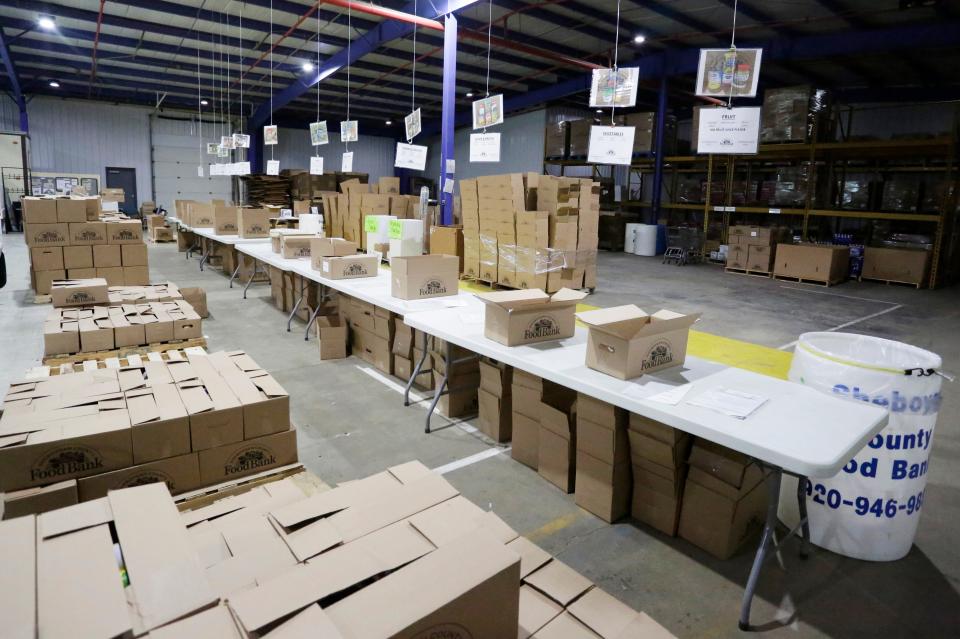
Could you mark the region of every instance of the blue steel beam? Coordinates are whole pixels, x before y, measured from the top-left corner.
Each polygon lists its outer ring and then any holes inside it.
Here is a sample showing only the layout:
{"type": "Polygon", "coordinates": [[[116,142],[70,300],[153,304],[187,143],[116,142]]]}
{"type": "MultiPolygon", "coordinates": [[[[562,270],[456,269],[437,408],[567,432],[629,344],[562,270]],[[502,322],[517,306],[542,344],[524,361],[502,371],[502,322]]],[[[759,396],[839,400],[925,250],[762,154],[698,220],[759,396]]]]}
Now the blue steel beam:
{"type": "Polygon", "coordinates": [[[4,25],[0,21],[0,55],[11,86],[13,90],[13,97],[18,107],[19,115],[20,130],[25,133],[28,132],[28,118],[26,104],[26,99],[22,90],[15,65],[9,48],[6,35],[4,32],[4,25]]]}
{"type": "MultiPolygon", "coordinates": [[[[375,50],[382,44],[404,36],[413,30],[412,24],[386,20],[356,39],[351,45],[349,56],[346,48],[326,60],[309,81],[299,80],[273,96],[272,105],[274,110],[281,108],[309,90],[316,84],[331,76],[347,65],[375,50]]],[[[441,5],[427,10],[428,15],[435,17],[447,14],[476,2],[476,0],[446,0],[441,5]]],[[[251,126],[261,126],[269,120],[271,101],[267,101],[256,110],[250,121],[251,126]]],[[[407,13],[413,13],[413,3],[407,7],[407,13]]]]}
{"type": "Polygon", "coordinates": [[[453,198],[452,189],[448,193],[445,185],[447,181],[453,179],[453,173],[448,171],[447,166],[448,160],[455,158],[455,128],[454,124],[456,109],[457,18],[452,14],[445,17],[444,50],[443,98],[441,121],[441,143],[440,192],[438,196],[441,202],[441,218],[443,226],[453,224],[453,198]]]}
{"type": "Polygon", "coordinates": [[[654,217],[653,224],[659,217],[663,186],[663,144],[665,131],[668,91],[668,79],[666,74],[661,74],[660,85],[656,114],[656,132],[654,154],[654,167],[653,190],[651,196],[652,210],[654,217]]]}

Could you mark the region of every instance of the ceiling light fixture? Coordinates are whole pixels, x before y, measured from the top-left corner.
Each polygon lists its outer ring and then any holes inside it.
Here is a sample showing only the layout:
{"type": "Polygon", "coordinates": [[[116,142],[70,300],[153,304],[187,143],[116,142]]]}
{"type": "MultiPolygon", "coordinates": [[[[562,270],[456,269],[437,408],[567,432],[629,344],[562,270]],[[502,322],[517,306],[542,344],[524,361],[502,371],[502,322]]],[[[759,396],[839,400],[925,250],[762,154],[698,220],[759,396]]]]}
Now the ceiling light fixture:
{"type": "Polygon", "coordinates": [[[58,88],[60,87],[60,83],[59,82],[54,80],[49,82],[49,86],[53,88],[58,88]]]}
{"type": "Polygon", "coordinates": [[[393,124],[392,120],[386,120],[385,123],[386,126],[391,126],[393,124]]]}
{"type": "Polygon", "coordinates": [[[596,113],[601,114],[603,113],[603,110],[602,109],[598,109],[597,108],[596,113]]]}
{"type": "Polygon", "coordinates": [[[305,72],[309,72],[313,71],[315,67],[313,63],[309,62],[304,62],[302,65],[302,70],[305,72]]]}
{"type": "Polygon", "coordinates": [[[468,98],[470,98],[474,97],[474,96],[473,92],[468,91],[466,94],[467,99],[468,98]]]}
{"type": "Polygon", "coordinates": [[[56,24],[54,18],[48,15],[41,15],[38,19],[38,26],[45,30],[53,30],[56,28],[56,24]]]}
{"type": "Polygon", "coordinates": [[[202,106],[206,106],[209,104],[208,100],[204,99],[201,99],[200,101],[200,105],[202,106]]]}
{"type": "Polygon", "coordinates": [[[636,44],[643,44],[646,40],[646,36],[642,34],[638,34],[634,36],[633,42],[636,44]]]}

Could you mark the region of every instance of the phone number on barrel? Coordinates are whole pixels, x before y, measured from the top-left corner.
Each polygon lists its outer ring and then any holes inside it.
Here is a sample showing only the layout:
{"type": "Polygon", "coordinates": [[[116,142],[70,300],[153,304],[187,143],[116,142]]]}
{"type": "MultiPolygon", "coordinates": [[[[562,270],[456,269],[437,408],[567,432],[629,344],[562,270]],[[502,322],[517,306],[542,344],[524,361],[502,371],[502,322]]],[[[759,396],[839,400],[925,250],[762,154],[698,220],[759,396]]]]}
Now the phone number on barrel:
{"type": "Polygon", "coordinates": [[[842,507],[852,508],[857,515],[893,518],[901,512],[910,515],[920,510],[923,504],[924,490],[904,500],[876,498],[872,500],[867,497],[859,496],[854,499],[844,499],[839,491],[835,489],[828,489],[822,484],[816,484],[806,481],[806,492],[813,502],[836,510],[842,507]]]}

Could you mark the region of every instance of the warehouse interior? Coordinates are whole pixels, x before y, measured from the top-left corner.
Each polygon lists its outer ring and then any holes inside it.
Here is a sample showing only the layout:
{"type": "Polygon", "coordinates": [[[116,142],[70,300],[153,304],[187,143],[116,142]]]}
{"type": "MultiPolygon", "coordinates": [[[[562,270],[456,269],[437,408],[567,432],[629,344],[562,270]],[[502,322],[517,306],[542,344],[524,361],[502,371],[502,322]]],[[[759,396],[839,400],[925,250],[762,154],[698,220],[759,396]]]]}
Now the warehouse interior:
{"type": "Polygon", "coordinates": [[[955,372],[960,361],[960,180],[956,166],[960,119],[960,5],[943,0],[599,0],[321,0],[60,0],[0,5],[0,187],[0,502],[0,612],[15,637],[488,637],[612,639],[686,637],[950,637],[960,628],[959,479],[949,470],[960,458],[955,372]]]}

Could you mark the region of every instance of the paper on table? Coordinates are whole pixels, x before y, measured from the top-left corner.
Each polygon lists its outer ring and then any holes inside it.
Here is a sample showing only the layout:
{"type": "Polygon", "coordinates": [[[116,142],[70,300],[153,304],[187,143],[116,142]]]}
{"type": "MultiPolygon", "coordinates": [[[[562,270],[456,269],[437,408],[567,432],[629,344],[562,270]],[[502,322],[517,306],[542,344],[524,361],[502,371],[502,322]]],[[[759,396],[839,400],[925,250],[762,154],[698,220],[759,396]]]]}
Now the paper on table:
{"type": "Polygon", "coordinates": [[[451,297],[450,299],[436,298],[431,298],[419,300],[413,300],[404,302],[404,306],[412,311],[434,309],[438,307],[445,308],[456,308],[466,306],[466,302],[456,297],[451,297]]]}
{"type": "Polygon", "coordinates": [[[724,388],[715,388],[686,401],[688,404],[707,408],[738,419],[745,419],[767,402],[767,398],[742,391],[724,388]]]}
{"type": "Polygon", "coordinates": [[[465,312],[458,313],[458,317],[463,324],[468,325],[482,324],[484,319],[482,314],[465,312]]]}
{"type": "Polygon", "coordinates": [[[620,390],[622,394],[639,399],[646,399],[653,395],[674,389],[672,385],[657,381],[647,376],[644,376],[638,380],[629,383],[620,390]]]}
{"type": "Polygon", "coordinates": [[[690,384],[684,384],[670,389],[647,397],[646,400],[672,405],[677,405],[686,395],[693,386],[690,384]]]}

